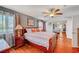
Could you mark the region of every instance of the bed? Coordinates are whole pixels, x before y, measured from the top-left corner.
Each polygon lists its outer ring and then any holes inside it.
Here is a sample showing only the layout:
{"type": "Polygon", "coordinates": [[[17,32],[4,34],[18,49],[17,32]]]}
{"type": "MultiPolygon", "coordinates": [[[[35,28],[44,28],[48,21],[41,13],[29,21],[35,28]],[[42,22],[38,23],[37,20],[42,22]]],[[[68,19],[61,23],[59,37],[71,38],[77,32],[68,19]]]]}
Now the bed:
{"type": "Polygon", "coordinates": [[[0,39],[0,52],[4,52],[4,51],[9,49],[10,47],[8,43],[3,39],[0,39]]]}
{"type": "Polygon", "coordinates": [[[43,49],[44,47],[46,53],[47,52],[53,52],[56,46],[56,34],[54,33],[42,32],[29,32],[31,33],[26,33],[24,34],[25,40],[26,38],[29,42],[34,43],[31,45],[35,44],[39,46],[41,46],[40,49],[43,49]],[[43,48],[41,48],[42,46],[43,48]]]}

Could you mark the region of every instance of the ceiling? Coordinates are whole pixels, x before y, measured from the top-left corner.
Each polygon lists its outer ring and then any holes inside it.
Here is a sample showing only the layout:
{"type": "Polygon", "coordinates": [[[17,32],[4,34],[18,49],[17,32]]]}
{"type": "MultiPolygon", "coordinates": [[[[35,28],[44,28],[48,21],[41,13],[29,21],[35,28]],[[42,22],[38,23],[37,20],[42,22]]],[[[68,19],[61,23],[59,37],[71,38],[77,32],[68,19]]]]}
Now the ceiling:
{"type": "Polygon", "coordinates": [[[77,5],[78,6],[70,5],[3,5],[3,7],[5,7],[19,12],[24,14],[29,15],[36,18],[44,20],[48,20],[50,18],[48,17],[43,17],[45,16],[41,13],[48,10],[49,9],[54,8],[58,8],[62,10],[60,12],[64,13],[63,14],[62,16],[56,16],[59,17],[66,16],[70,15],[79,14],[78,11],[79,13],[78,9],[79,11],[79,6],[77,5]]]}

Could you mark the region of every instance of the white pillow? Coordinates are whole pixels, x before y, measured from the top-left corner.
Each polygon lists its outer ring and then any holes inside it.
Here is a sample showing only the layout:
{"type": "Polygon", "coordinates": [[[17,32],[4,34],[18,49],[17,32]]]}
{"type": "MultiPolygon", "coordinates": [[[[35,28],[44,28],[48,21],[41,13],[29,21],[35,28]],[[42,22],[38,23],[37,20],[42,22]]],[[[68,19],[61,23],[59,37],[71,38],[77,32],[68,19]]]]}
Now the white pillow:
{"type": "Polygon", "coordinates": [[[33,31],[30,29],[26,29],[27,33],[31,33],[33,31]]]}

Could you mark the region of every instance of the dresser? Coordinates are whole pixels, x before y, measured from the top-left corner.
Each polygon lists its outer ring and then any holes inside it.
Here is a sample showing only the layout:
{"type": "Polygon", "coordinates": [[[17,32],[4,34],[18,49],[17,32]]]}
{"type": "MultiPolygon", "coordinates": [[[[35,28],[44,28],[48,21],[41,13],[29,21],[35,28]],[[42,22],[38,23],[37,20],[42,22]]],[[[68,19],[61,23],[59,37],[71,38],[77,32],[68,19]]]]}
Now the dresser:
{"type": "Polygon", "coordinates": [[[18,48],[24,45],[24,36],[19,36],[21,37],[15,36],[15,48],[18,48]]]}

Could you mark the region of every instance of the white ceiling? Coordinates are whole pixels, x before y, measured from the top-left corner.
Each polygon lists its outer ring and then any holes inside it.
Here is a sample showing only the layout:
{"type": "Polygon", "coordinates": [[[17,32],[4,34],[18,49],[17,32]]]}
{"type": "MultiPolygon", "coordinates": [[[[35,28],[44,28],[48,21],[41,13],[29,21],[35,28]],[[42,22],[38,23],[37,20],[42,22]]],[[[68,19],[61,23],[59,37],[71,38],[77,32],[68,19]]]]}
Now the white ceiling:
{"type": "Polygon", "coordinates": [[[46,11],[51,8],[58,8],[62,10],[60,11],[64,13],[63,14],[62,16],[56,16],[59,17],[66,16],[70,15],[79,14],[79,10],[78,12],[79,8],[79,6],[77,6],[71,5],[73,6],[69,5],[3,5],[3,7],[5,7],[19,12],[24,14],[29,15],[36,18],[44,20],[48,20],[49,18],[48,16],[47,18],[45,17],[44,16],[42,13],[42,12],[46,11]]]}

